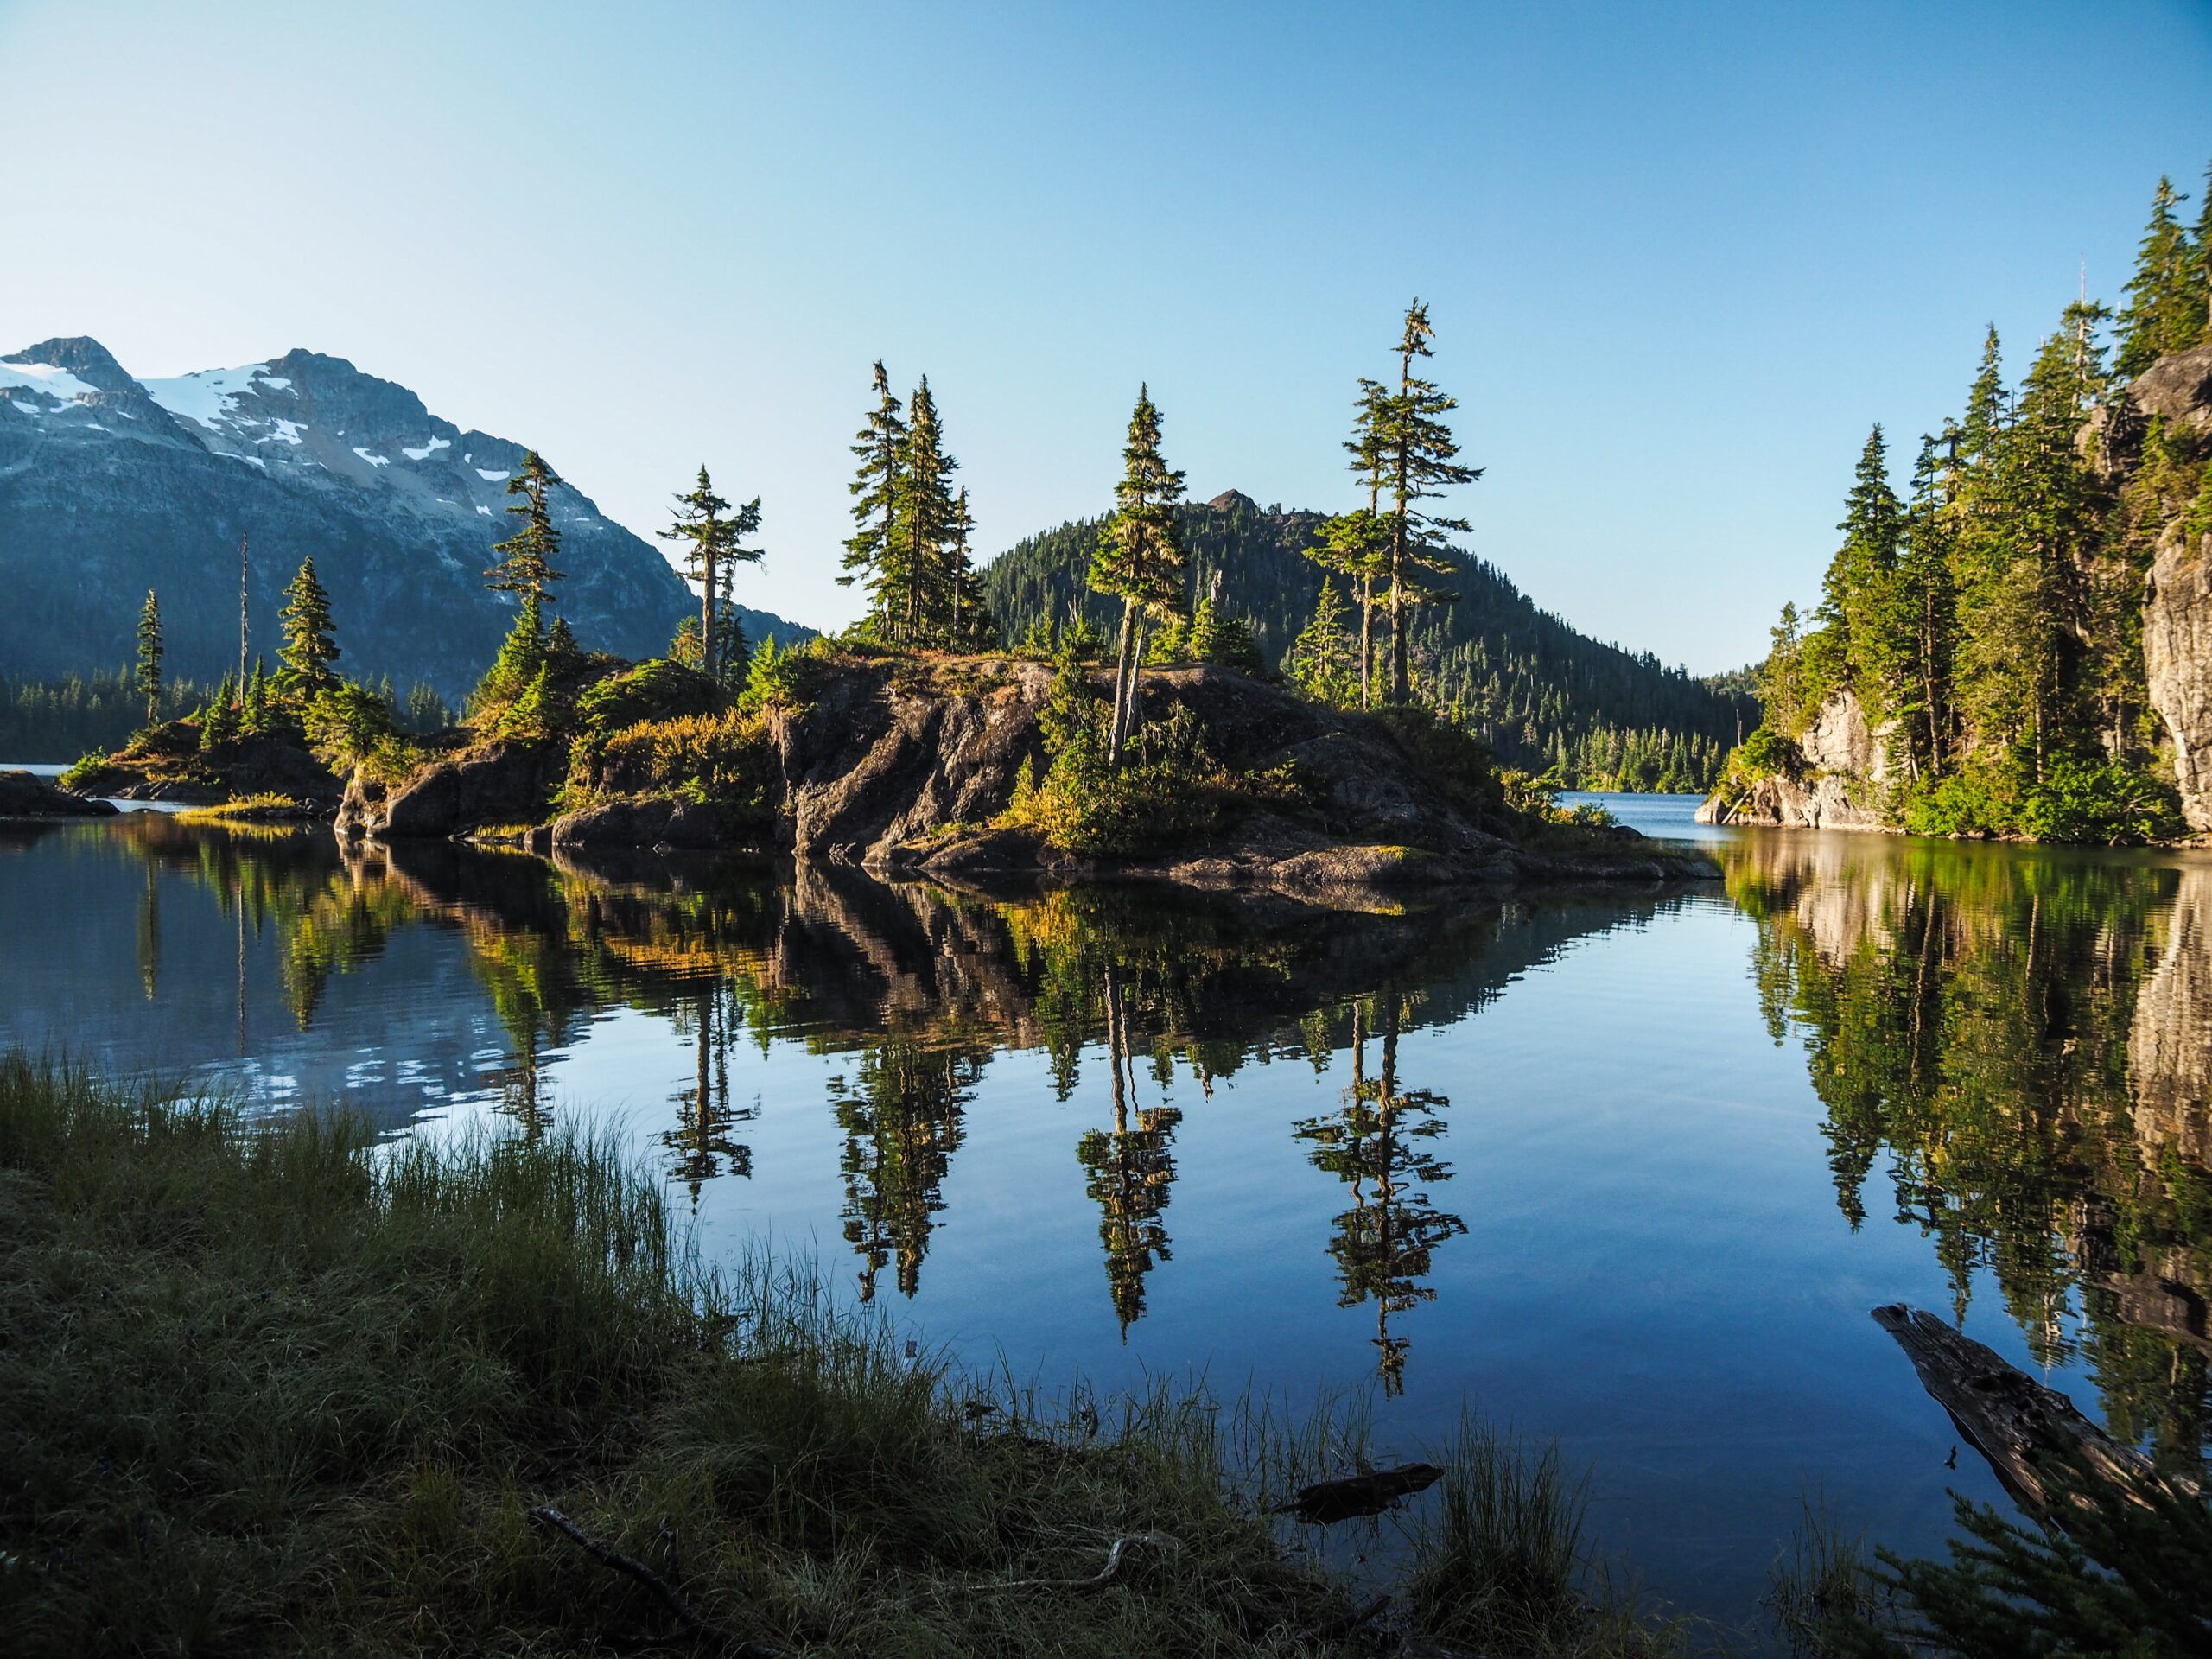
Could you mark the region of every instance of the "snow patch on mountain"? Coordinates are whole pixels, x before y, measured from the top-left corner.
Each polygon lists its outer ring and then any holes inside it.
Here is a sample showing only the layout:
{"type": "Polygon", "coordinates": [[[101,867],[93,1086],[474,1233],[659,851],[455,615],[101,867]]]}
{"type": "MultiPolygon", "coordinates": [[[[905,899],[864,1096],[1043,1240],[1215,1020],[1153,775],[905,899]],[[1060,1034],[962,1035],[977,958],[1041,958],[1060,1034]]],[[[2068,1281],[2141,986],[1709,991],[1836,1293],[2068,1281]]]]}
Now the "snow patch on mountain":
{"type": "Polygon", "coordinates": [[[511,475],[509,471],[480,468],[476,469],[480,477],[487,481],[497,483],[507,480],[511,475]]]}
{"type": "Polygon", "coordinates": [[[355,446],[351,452],[373,467],[381,467],[391,464],[389,457],[382,456],[372,453],[365,447],[355,446]]]}
{"type": "Polygon", "coordinates": [[[212,431],[219,430],[219,422],[236,419],[238,401],[244,394],[261,390],[287,390],[291,385],[288,378],[269,375],[267,363],[210,370],[170,378],[148,378],[139,382],[156,404],[172,414],[212,431]]]}
{"type": "Polygon", "coordinates": [[[424,461],[439,450],[451,448],[450,441],[432,435],[424,446],[419,448],[403,447],[401,453],[410,461],[424,461]]]}

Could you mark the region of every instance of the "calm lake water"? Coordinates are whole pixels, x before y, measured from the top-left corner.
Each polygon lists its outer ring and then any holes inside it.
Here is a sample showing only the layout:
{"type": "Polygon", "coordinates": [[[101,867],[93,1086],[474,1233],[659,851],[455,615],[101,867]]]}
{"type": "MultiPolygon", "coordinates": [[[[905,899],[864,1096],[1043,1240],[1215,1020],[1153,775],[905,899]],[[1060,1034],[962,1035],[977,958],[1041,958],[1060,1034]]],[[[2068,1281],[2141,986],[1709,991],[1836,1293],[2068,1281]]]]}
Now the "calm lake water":
{"type": "MultiPolygon", "coordinates": [[[[1597,1535],[1665,1600],[1735,1627],[1749,1624],[1777,1546],[1810,1497],[1894,1548],[1933,1550],[1948,1529],[1948,1487],[1997,1501],[1999,1491],[1931,1400],[1867,1310],[1897,1299],[1942,1310],[2116,1428],[2182,1460],[2203,1455],[2212,1221],[2212,858],[1993,848],[1813,833],[1698,831],[1726,866],[1726,883],[1675,893],[1530,895],[1391,916],[1330,917],[1126,891],[997,902],[830,873],[638,857],[565,862],[432,844],[345,859],[327,835],[223,833],[146,816],[0,834],[0,1041],[235,1088],[272,1109],[343,1098],[396,1133],[442,1133],[482,1121],[618,1122],[721,1252],[766,1240],[910,1323],[921,1343],[1053,1388],[1204,1373],[1224,1394],[1254,1383],[1298,1404],[1347,1386],[1373,1389],[1377,1446],[1414,1455],[1469,1403],[1591,1471],[1597,1535]]],[[[1691,835],[1692,798],[1605,798],[1648,833],[1691,835]]]]}

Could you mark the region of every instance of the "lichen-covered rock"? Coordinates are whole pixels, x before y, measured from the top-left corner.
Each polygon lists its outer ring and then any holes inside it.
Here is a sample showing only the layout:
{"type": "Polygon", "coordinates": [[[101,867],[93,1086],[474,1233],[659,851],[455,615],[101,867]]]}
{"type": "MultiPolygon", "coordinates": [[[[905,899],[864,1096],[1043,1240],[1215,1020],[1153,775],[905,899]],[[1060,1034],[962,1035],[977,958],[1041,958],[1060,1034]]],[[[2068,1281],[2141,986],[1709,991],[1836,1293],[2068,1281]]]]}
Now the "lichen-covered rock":
{"type": "Polygon", "coordinates": [[[359,767],[349,782],[335,822],[341,840],[446,837],[491,825],[535,823],[545,817],[552,793],[564,773],[564,757],[556,745],[499,741],[435,762],[400,785],[390,787],[359,767]]]}
{"type": "Polygon", "coordinates": [[[0,771],[0,819],[47,819],[114,817],[118,810],[108,801],[86,798],[60,789],[51,780],[23,770],[0,771]]]}

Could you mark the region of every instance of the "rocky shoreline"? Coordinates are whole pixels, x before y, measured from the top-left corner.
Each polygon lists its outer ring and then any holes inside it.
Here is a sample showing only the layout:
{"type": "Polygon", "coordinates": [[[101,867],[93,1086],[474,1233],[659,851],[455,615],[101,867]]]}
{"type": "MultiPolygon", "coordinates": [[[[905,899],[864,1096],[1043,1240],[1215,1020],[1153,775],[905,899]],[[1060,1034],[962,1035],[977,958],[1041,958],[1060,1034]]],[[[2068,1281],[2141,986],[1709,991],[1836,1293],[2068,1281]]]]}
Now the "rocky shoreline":
{"type": "Polygon", "coordinates": [[[654,849],[748,853],[861,868],[880,875],[979,887],[1110,880],[1160,881],[1212,891],[1268,891],[1321,905],[1372,906],[1424,890],[1545,882],[1655,882],[1718,879],[1718,865],[1696,850],[1658,846],[1628,830],[1546,825],[1538,837],[1516,839],[1464,791],[1427,774],[1383,721],[1315,707],[1280,688],[1228,670],[1198,668],[1147,671],[1143,683],[1148,720],[1187,709],[1222,763],[1236,773],[1286,772],[1300,780],[1295,806],[1243,811],[1224,833],[1154,857],[1107,857],[1070,853],[1033,831],[1000,825],[1024,776],[1033,776],[1045,757],[1039,718],[1050,694],[1051,670],[1033,660],[988,657],[925,664],[879,659],[838,662],[804,704],[766,717],[771,763],[760,800],[744,807],[662,791],[613,796],[548,815],[568,758],[553,746],[490,742],[449,753],[396,783],[358,769],[348,783],[334,828],[348,842],[429,836],[494,840],[533,849],[654,849]]]}

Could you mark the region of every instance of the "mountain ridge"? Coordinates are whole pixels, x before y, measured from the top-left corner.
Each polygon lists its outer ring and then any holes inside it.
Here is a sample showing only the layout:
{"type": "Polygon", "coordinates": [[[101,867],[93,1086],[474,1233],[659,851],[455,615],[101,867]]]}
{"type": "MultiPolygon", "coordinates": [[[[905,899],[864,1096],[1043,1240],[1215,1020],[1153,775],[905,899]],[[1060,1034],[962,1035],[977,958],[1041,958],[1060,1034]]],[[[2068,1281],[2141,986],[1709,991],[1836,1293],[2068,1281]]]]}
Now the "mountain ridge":
{"type": "MultiPolygon", "coordinates": [[[[210,679],[238,661],[238,541],[250,537],[252,651],[273,657],[282,587],[310,554],[331,598],[349,671],[424,681],[453,696],[472,684],[512,620],[512,601],[482,587],[493,543],[508,533],[506,485],[528,446],[460,426],[432,413],[412,390],[305,347],[238,367],[138,380],[90,335],[51,338],[0,359],[0,579],[16,600],[0,616],[0,659],[14,677],[64,674],[128,660],[139,601],[149,588],[161,594],[172,673],[210,679]]],[[[605,516],[582,491],[564,483],[552,499],[568,575],[556,597],[583,644],[634,658],[659,652],[695,599],[658,549],[605,516]]],[[[802,638],[812,631],[766,611],[740,606],[749,637],[802,638]]]]}

